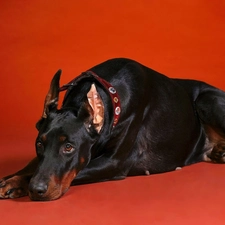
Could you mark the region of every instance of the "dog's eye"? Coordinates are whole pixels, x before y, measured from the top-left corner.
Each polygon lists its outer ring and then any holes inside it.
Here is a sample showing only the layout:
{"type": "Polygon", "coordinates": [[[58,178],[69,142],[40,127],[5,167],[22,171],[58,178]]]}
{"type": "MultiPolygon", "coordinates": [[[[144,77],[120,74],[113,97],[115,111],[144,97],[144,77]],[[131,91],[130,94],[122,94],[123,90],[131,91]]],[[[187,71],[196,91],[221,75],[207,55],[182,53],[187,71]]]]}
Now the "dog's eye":
{"type": "Polygon", "coordinates": [[[67,143],[65,146],[64,151],[64,153],[70,153],[75,150],[74,149],[74,148],[71,144],[67,143]]]}
{"type": "Polygon", "coordinates": [[[36,144],[37,148],[42,148],[43,146],[43,145],[39,140],[36,144]]]}
{"type": "Polygon", "coordinates": [[[38,141],[36,143],[36,151],[38,156],[41,156],[42,155],[44,150],[44,146],[42,142],[38,141]]]}

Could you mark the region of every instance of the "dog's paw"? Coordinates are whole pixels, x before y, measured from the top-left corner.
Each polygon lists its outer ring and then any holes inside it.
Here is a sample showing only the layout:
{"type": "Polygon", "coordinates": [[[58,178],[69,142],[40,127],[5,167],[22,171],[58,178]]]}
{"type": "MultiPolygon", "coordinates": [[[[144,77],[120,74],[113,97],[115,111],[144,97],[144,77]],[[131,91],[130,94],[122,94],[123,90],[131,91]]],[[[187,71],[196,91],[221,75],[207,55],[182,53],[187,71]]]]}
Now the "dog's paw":
{"type": "Polygon", "coordinates": [[[225,146],[223,145],[216,145],[218,146],[214,146],[213,150],[211,152],[208,156],[212,162],[217,163],[225,163],[225,146]]]}
{"type": "Polygon", "coordinates": [[[20,176],[14,175],[16,176],[7,177],[0,180],[0,199],[15,198],[26,196],[28,193],[28,181],[26,177],[24,176],[20,176]]]}

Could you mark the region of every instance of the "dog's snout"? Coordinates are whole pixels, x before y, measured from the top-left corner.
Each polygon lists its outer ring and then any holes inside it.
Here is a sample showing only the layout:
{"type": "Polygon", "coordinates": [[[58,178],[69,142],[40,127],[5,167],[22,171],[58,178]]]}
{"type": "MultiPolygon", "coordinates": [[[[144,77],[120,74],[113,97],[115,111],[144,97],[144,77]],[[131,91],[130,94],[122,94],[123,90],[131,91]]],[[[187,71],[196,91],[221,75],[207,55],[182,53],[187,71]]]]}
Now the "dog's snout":
{"type": "Polygon", "coordinates": [[[47,192],[48,188],[47,184],[43,182],[39,182],[37,183],[30,183],[29,188],[30,195],[34,198],[37,199],[41,197],[47,192]]]}

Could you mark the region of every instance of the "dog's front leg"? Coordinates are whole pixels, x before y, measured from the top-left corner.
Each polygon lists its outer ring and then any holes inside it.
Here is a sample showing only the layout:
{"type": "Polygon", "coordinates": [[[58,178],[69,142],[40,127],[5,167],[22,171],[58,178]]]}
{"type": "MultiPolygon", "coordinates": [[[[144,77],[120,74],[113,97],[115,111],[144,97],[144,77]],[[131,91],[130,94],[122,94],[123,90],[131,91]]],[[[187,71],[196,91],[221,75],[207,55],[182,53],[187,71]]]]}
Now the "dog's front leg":
{"type": "Polygon", "coordinates": [[[95,159],[91,160],[89,164],[82,170],[77,174],[76,178],[72,181],[71,185],[76,185],[81,184],[98,182],[110,180],[116,180],[123,179],[125,178],[127,174],[126,170],[124,170],[124,165],[119,165],[119,161],[114,159],[109,158],[104,156],[102,156],[95,159]]]}
{"type": "Polygon", "coordinates": [[[29,182],[38,165],[39,161],[38,158],[34,158],[28,165],[21,170],[17,172],[14,174],[7,176],[0,180],[0,198],[4,199],[7,198],[16,198],[20,197],[25,196],[28,194],[28,188],[29,182]]]}

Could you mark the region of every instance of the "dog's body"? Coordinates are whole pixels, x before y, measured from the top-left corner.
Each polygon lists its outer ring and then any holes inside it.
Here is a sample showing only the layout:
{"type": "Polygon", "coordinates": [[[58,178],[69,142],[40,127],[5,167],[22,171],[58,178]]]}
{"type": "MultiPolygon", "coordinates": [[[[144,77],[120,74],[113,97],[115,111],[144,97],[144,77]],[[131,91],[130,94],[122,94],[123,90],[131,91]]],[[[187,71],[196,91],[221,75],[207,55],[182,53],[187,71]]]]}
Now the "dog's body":
{"type": "Polygon", "coordinates": [[[171,171],[183,166],[202,161],[225,163],[225,93],[203,82],[191,80],[171,79],[129,59],[112,59],[94,67],[60,89],[59,85],[60,71],[58,71],[52,81],[49,93],[46,98],[44,110],[42,118],[37,125],[39,132],[36,143],[37,157],[30,164],[20,171],[1,180],[0,185],[0,198],[14,198],[28,194],[32,200],[50,200],[57,199],[65,193],[70,185],[111,180],[122,179],[127,176],[140,175],[146,175],[171,171]],[[68,89],[61,110],[56,109],[59,91],[68,89]]]}

